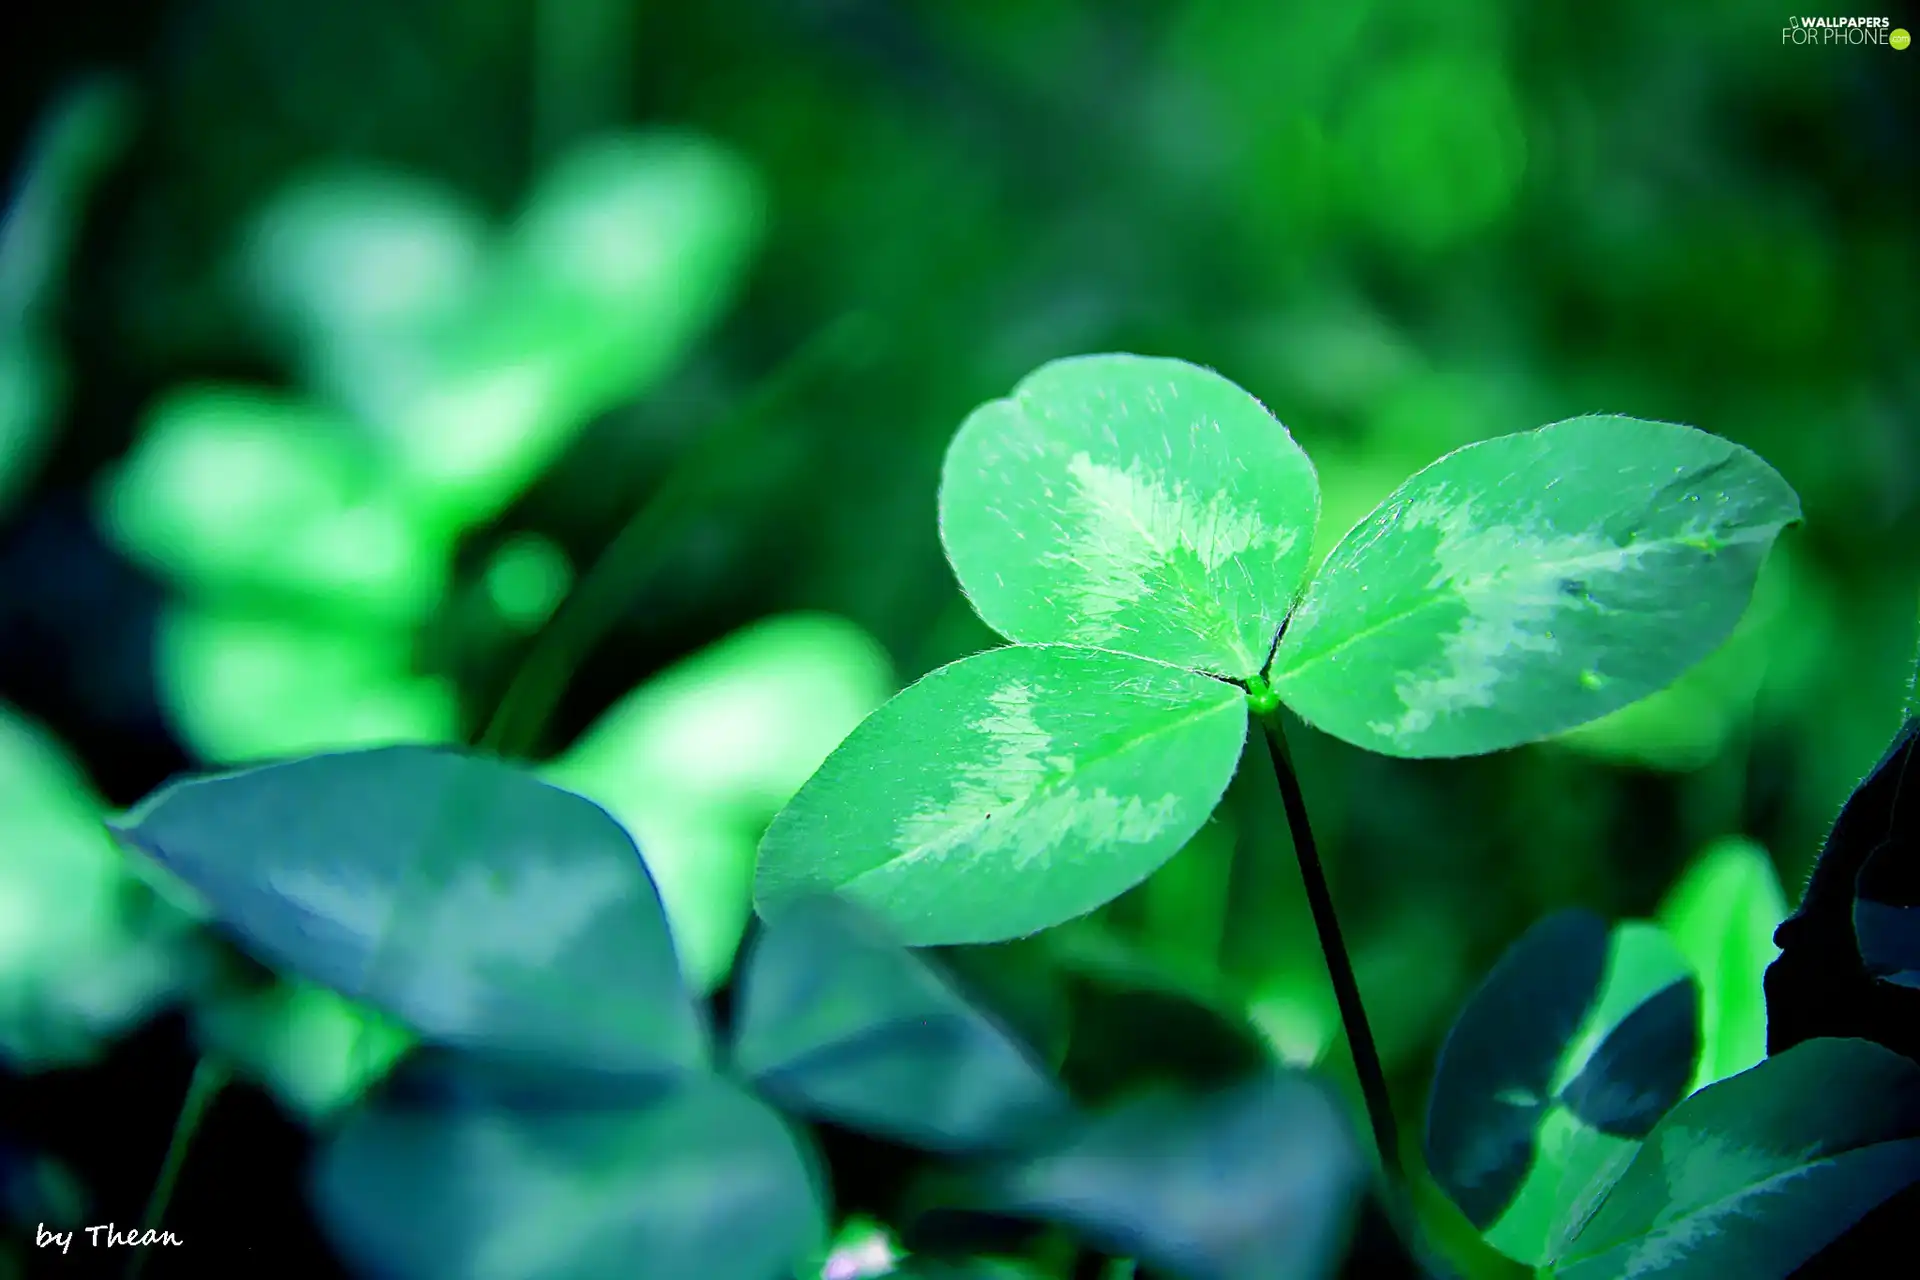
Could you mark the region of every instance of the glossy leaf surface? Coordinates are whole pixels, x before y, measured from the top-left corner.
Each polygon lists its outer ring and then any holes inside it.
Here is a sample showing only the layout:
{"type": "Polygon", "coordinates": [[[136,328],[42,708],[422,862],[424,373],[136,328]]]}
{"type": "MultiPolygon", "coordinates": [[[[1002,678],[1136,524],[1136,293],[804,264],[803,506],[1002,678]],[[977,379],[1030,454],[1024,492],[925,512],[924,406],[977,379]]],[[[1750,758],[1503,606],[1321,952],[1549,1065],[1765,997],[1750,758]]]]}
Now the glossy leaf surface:
{"type": "Polygon", "coordinates": [[[1030,934],[1086,913],[1132,887],[1176,852],[1210,815],[1233,774],[1246,732],[1245,697],[1230,685],[1140,657],[1049,644],[994,649],[936,670],[880,708],[839,746],[774,822],[761,845],[755,901],[771,917],[785,903],[833,891],[870,909],[907,946],[989,942],[1030,934]]]}
{"type": "Polygon", "coordinates": [[[939,495],[942,542],[963,588],[987,623],[1014,641],[1076,643],[1125,651],[1242,679],[1259,672],[1306,570],[1319,512],[1318,481],[1305,453],[1259,402],[1219,374],[1173,359],[1098,354],[1053,361],[1024,378],[1010,397],[980,406],[959,429],[948,451],[939,495]]]}
{"type": "Polygon", "coordinates": [[[1353,744],[1394,756],[1435,757],[1487,753],[1543,738],[1606,715],[1667,685],[1725,641],[1747,608],[1760,564],[1780,530],[1800,517],[1798,498],[1774,470],[1748,450],[1693,428],[1615,416],[1586,416],[1464,447],[1419,471],[1341,540],[1309,587],[1276,654],[1273,683],[1281,699],[1312,724],[1353,744]]]}

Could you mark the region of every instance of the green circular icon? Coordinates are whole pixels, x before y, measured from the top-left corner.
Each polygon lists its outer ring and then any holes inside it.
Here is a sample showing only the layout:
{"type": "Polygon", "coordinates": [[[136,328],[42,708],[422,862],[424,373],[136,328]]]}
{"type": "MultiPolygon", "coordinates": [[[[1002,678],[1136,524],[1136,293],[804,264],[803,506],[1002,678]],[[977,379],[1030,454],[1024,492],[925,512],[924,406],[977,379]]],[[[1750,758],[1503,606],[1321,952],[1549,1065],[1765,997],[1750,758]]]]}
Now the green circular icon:
{"type": "Polygon", "coordinates": [[[1910,42],[1909,33],[1904,29],[1894,29],[1889,36],[1889,42],[1895,50],[1903,50],[1907,48],[1910,42]]]}

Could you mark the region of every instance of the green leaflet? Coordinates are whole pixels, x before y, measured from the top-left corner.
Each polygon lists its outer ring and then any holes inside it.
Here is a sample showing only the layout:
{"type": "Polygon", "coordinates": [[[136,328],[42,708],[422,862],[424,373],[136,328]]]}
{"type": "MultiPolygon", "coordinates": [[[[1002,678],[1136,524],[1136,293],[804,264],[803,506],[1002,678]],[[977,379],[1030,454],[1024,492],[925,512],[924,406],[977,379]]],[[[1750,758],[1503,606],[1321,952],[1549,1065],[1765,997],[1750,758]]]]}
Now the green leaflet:
{"type": "Polygon", "coordinates": [[[1314,467],[1283,426],[1246,392],[1213,372],[1174,359],[1102,354],[1054,361],[1028,375],[1010,397],[982,405],[961,426],[946,455],[939,500],[941,537],[956,576],[983,619],[1008,638],[1024,642],[1068,642],[1117,649],[1244,680],[1260,671],[1306,570],[1320,507],[1314,467]]]}
{"type": "Polygon", "coordinates": [[[1809,646],[1821,653],[1824,597],[1808,586],[1803,550],[1794,542],[1776,545],[1759,571],[1750,605],[1725,643],[1665,689],[1555,737],[1554,744],[1611,763],[1683,774],[1706,767],[1721,756],[1753,717],[1756,701],[1766,689],[1769,697],[1792,696],[1779,691],[1791,684],[1792,650],[1809,646]]]}
{"type": "Polygon", "coordinates": [[[1587,416],[1461,448],[1414,475],[1341,540],[1311,584],[1277,651],[1272,680],[1279,697],[1310,723],[1357,746],[1401,757],[1483,754],[1540,739],[1598,718],[1664,686],[1718,647],[1746,609],[1761,560],[1782,528],[1800,518],[1798,499],[1776,472],[1749,450],[1692,428],[1615,416],[1587,416]]]}
{"type": "Polygon", "coordinates": [[[1700,982],[1702,1002],[1702,1052],[1694,1089],[1749,1069],[1766,1056],[1766,1012],[1763,984],[1766,969],[1779,954],[1772,936],[1789,911],[1774,865],[1766,850],[1744,838],[1732,837],[1710,844],[1667,895],[1658,912],[1659,921],[1684,954],[1700,982]]]}
{"type": "Polygon", "coordinates": [[[20,1073],[85,1064],[108,1042],[193,989],[197,974],[193,916],[166,898],[156,900],[135,884],[135,865],[125,858],[101,823],[105,809],[77,758],[42,726],[0,701],[0,1063],[20,1073]]]}
{"type": "Polygon", "coordinates": [[[1034,645],[991,650],[940,668],[889,701],[851,733],[772,824],[761,845],[754,900],[765,915],[799,899],[834,891],[867,907],[906,945],[996,942],[1029,934],[1091,911],[1139,882],[1176,852],[1210,816],[1234,771],[1246,732],[1246,698],[1233,686],[1143,658],[1071,646],[1034,645]]]}
{"type": "Polygon", "coordinates": [[[590,1280],[643,1274],[651,1280],[758,1280],[787,1275],[824,1245],[823,1207],[812,1160],[796,1134],[766,1105],[725,1080],[695,1076],[652,1099],[503,1101],[465,1088],[425,1098],[390,1097],[355,1111],[323,1154],[316,1183],[316,1204],[329,1233],[362,1272],[402,1280],[590,1280]]]}
{"type": "Polygon", "coordinates": [[[6,510],[25,487],[46,456],[68,393],[69,373],[59,347],[60,333],[56,315],[71,257],[92,188],[133,137],[134,100],[128,85],[116,77],[94,76],[77,81],[54,99],[28,140],[20,168],[9,175],[0,200],[0,511],[6,510]]]}
{"type": "Polygon", "coordinates": [[[1920,1177],[1920,1069],[1904,1057],[1867,1041],[1817,1038],[1695,1094],[1662,1120],[1552,1274],[1560,1280],[1725,1280],[1782,1280],[1889,1196],[1920,1177]]]}
{"type": "Polygon", "coordinates": [[[1567,911],[1543,919],[1513,945],[1477,990],[1447,1038],[1435,1071],[1424,1144],[1435,1179],[1495,1248],[1522,1262],[1540,1266],[1554,1258],[1662,1114],[1683,1095],[1694,1073],[1698,1044],[1698,999],[1683,958],[1658,928],[1640,921],[1612,928],[1588,912],[1567,911]]]}
{"type": "Polygon", "coordinates": [[[706,1050],[703,1018],[681,986],[678,966],[656,892],[632,841],[613,819],[592,804],[496,760],[425,747],[392,747],[329,755],[169,783],[113,826],[120,836],[200,892],[224,926],[259,960],[399,1017],[429,1042],[628,1077],[675,1073],[702,1064],[706,1050]]]}

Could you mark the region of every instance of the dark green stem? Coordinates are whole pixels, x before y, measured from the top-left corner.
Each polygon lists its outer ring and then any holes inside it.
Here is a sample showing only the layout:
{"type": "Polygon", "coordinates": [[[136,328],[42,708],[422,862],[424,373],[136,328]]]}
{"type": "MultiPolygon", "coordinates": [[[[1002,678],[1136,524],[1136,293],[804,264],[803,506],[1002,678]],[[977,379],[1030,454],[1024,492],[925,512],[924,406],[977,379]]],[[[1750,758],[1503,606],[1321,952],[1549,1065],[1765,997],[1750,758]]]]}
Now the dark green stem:
{"type": "MultiPolygon", "coordinates": [[[[151,1193],[142,1219],[142,1233],[158,1230],[176,1185],[194,1134],[218,1094],[230,1077],[230,1070],[222,1060],[210,1055],[202,1057],[193,1074],[179,1112],[162,1167],[151,1193]]],[[[141,1273],[149,1248],[137,1246],[126,1271],[127,1280],[135,1280],[141,1273]]]]}
{"type": "Polygon", "coordinates": [[[1257,718],[1264,732],[1307,896],[1365,1102],[1383,1169],[1397,1194],[1405,1185],[1398,1132],[1384,1071],[1331,896],[1298,781],[1275,706],[1256,696],[1257,718]]]}

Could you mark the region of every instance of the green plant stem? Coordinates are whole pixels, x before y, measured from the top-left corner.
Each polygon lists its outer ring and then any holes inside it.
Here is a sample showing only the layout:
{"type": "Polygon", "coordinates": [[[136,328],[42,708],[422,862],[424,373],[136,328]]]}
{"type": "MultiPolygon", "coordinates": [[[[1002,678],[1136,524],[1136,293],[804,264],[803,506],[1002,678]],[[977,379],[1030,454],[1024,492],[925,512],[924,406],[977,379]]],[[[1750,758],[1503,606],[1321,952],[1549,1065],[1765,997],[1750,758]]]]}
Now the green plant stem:
{"type": "MultiPolygon", "coordinates": [[[[142,1232],[158,1230],[176,1185],[194,1134],[220,1091],[230,1078],[231,1072],[224,1060],[205,1054],[196,1066],[180,1109],[162,1167],[154,1185],[142,1218],[142,1232]]],[[[136,1247],[126,1271],[127,1280],[135,1280],[141,1273],[149,1248],[136,1247]]]]}
{"type": "Polygon", "coordinates": [[[1257,715],[1267,742],[1305,889],[1363,1095],[1384,1172],[1396,1197],[1403,1194],[1406,1183],[1396,1122],[1384,1071],[1329,890],[1300,787],[1276,708],[1257,715]]]}
{"type": "Polygon", "coordinates": [[[713,491],[719,478],[735,470],[734,460],[750,447],[753,429],[786,396],[823,369],[844,363],[867,349],[872,330],[868,317],[855,312],[820,332],[786,359],[730,417],[684,453],[644,503],[631,516],[536,637],[479,738],[479,747],[507,757],[532,751],[568,677],[660,565],[677,524],[713,491]]]}

